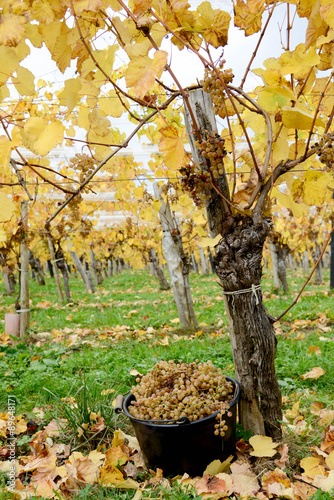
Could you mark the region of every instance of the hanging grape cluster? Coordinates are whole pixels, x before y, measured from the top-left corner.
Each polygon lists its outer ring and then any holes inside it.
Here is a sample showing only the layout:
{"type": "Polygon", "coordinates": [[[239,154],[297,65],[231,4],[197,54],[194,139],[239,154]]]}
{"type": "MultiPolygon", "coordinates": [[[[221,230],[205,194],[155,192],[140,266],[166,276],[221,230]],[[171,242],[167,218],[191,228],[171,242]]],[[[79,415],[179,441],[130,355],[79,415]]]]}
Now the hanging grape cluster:
{"type": "Polygon", "coordinates": [[[77,153],[70,161],[70,167],[79,172],[79,181],[80,183],[84,182],[87,177],[93,172],[96,166],[96,161],[90,156],[86,154],[81,154],[77,153]]]}
{"type": "Polygon", "coordinates": [[[206,198],[205,194],[210,185],[211,181],[209,172],[201,172],[199,168],[193,164],[187,164],[179,170],[182,176],[181,182],[184,189],[189,192],[196,206],[200,206],[204,204],[206,198]]]}
{"type": "Polygon", "coordinates": [[[209,190],[214,182],[219,178],[219,176],[224,174],[224,166],[223,162],[227,152],[224,146],[225,140],[216,133],[210,133],[206,131],[207,139],[194,142],[201,156],[207,160],[206,164],[203,167],[202,171],[199,165],[189,164],[181,168],[182,179],[181,181],[184,189],[190,192],[195,204],[199,206],[204,204],[209,194],[209,190]]]}
{"type": "Polygon", "coordinates": [[[225,141],[218,133],[212,134],[207,132],[207,140],[197,141],[195,143],[201,155],[208,160],[210,165],[209,169],[215,180],[217,180],[219,176],[224,174],[224,166],[223,162],[225,155],[226,157],[227,152],[224,146],[225,141]]]}
{"type": "Polygon", "coordinates": [[[231,69],[223,70],[223,67],[226,61],[222,60],[219,65],[219,69],[215,69],[205,68],[204,79],[201,83],[203,87],[203,90],[210,94],[214,107],[216,114],[223,118],[226,116],[226,111],[224,101],[226,97],[224,92],[224,88],[222,84],[222,80],[226,85],[232,82],[234,76],[231,69]]]}
{"type": "Polygon", "coordinates": [[[192,422],[196,421],[216,413],[215,435],[224,436],[227,429],[226,421],[223,417],[226,412],[228,418],[232,416],[229,405],[234,396],[234,384],[226,379],[220,368],[216,369],[210,360],[201,364],[197,361],[189,364],[183,363],[176,363],[172,360],[167,362],[162,360],[154,366],[148,374],[137,378],[138,385],[132,387],[131,392],[136,398],[129,406],[128,410],[133,417],[144,420],[169,421],[174,422],[183,417],[187,417],[192,422]]]}
{"type": "Polygon", "coordinates": [[[334,149],[333,145],[334,137],[332,134],[328,133],[321,138],[320,141],[311,146],[312,149],[316,149],[320,162],[325,165],[327,169],[332,170],[334,163],[334,149]]]}

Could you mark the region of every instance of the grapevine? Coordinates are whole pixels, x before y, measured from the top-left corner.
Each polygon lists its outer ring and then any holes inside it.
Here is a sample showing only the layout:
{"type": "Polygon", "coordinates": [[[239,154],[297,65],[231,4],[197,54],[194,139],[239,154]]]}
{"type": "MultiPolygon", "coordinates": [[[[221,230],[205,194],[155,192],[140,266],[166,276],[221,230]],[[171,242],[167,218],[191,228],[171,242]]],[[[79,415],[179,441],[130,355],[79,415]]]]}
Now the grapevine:
{"type": "Polygon", "coordinates": [[[184,363],[180,364],[172,361],[161,361],[152,368],[148,374],[137,378],[138,385],[132,387],[131,392],[136,398],[129,406],[128,410],[133,417],[143,420],[160,421],[176,421],[183,417],[187,417],[191,423],[216,413],[215,435],[224,436],[227,429],[226,421],[223,417],[226,413],[228,417],[232,416],[229,405],[234,395],[234,386],[232,382],[227,380],[220,368],[216,369],[210,360],[201,364],[197,361],[189,364],[184,363]]]}

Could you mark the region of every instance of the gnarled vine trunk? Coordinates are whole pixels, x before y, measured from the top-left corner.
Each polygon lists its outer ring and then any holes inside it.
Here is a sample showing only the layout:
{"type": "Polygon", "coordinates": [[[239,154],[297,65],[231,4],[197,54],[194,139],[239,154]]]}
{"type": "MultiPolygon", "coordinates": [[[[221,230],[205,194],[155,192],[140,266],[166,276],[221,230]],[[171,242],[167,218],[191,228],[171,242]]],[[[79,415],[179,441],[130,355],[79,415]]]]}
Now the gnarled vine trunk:
{"type": "Polygon", "coordinates": [[[151,263],[156,277],[159,283],[160,290],[169,290],[171,287],[167,280],[166,279],[162,270],[160,267],[158,258],[153,248],[149,248],[149,255],[150,265],[151,263]]]}
{"type": "MultiPolygon", "coordinates": [[[[231,344],[235,368],[235,376],[241,385],[240,421],[245,430],[250,430],[255,434],[266,434],[275,438],[281,438],[281,430],[279,422],[282,418],[281,403],[281,393],[275,372],[274,362],[276,351],[276,339],[272,319],[267,313],[262,301],[262,295],[260,287],[262,271],[263,244],[271,229],[271,221],[258,214],[253,218],[232,213],[227,206],[230,200],[226,174],[222,173],[218,176],[216,189],[209,190],[206,194],[206,208],[209,227],[212,237],[223,236],[215,248],[214,266],[224,292],[225,307],[228,315],[231,344]]],[[[201,168],[202,172],[208,169],[208,161],[200,153],[196,146],[193,130],[193,120],[186,106],[190,106],[195,117],[201,136],[205,138],[208,130],[211,134],[218,132],[210,98],[204,91],[196,90],[190,93],[185,108],[185,122],[194,160],[201,168]]]]}
{"type": "Polygon", "coordinates": [[[270,220],[264,219],[255,225],[251,219],[243,220],[241,225],[237,225],[223,237],[216,248],[217,252],[214,261],[216,273],[220,279],[223,290],[226,310],[228,315],[230,336],[235,368],[235,375],[241,386],[240,422],[245,429],[251,429],[254,433],[270,435],[275,438],[280,438],[281,430],[278,421],[282,419],[281,406],[281,392],[276,378],[274,362],[276,350],[276,339],[272,319],[267,313],[262,301],[261,285],[262,267],[261,263],[264,242],[271,228],[270,220]]]}

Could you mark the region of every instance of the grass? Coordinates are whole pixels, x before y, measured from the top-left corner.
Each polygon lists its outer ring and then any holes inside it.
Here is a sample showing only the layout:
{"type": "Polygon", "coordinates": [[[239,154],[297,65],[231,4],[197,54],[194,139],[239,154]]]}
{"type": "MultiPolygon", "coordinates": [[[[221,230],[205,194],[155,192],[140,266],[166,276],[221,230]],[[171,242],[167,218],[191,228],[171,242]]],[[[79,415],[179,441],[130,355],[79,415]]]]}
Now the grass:
{"type": "MultiPolygon", "coordinates": [[[[106,434],[97,436],[98,441],[110,441],[115,422],[111,407],[115,394],[127,392],[135,382],[135,377],[130,374],[132,367],[145,374],[159,359],[172,359],[182,362],[190,362],[196,359],[210,360],[227,375],[234,376],[227,321],[220,289],[214,276],[191,275],[190,280],[195,309],[200,326],[197,332],[183,331],[172,321],[178,316],[171,291],[159,292],[156,280],[145,271],[126,270],[120,275],[106,279],[94,295],[87,294],[80,279],[72,276],[70,281],[73,303],[66,305],[59,304],[54,280],[47,278],[45,287],[40,287],[32,280],[30,284],[31,304],[30,334],[36,339],[30,343],[16,341],[10,345],[0,344],[0,411],[6,411],[8,394],[15,395],[18,410],[27,420],[36,418],[33,409],[42,408],[45,414],[40,424],[47,423],[55,416],[73,419],[73,428],[87,420],[87,405],[96,412],[100,411],[108,422],[106,434]],[[62,400],[74,395],[81,405],[75,410],[62,400]],[[53,338],[46,341],[37,339],[46,337],[45,332],[53,338]],[[109,389],[115,391],[107,395],[100,394],[109,389]]],[[[276,368],[279,381],[288,409],[299,399],[311,424],[310,403],[317,401],[329,408],[333,408],[332,396],[334,347],[333,336],[334,312],[333,297],[329,291],[328,269],[324,271],[325,283],[321,286],[310,283],[301,299],[281,321],[277,326],[278,340],[276,368]],[[326,372],[320,379],[302,379],[301,375],[316,366],[321,366],[326,372]]],[[[273,289],[271,274],[267,269],[262,282],[267,312],[276,318],[291,304],[306,278],[301,271],[290,271],[288,279],[291,292],[285,295],[273,289]]],[[[87,498],[125,500],[134,497],[127,492],[113,492],[93,486],[88,487],[73,498],[79,500],[87,498]]],[[[291,443],[296,461],[310,452],[310,436],[294,436],[291,443]]],[[[0,320],[3,325],[5,312],[14,312],[14,297],[5,296],[4,284],[0,282],[0,320]]],[[[96,447],[98,442],[86,434],[81,442],[73,438],[74,432],[66,437],[72,446],[96,447]]],[[[165,492],[163,498],[174,500],[183,500],[183,493],[173,488],[171,493],[165,492]]],[[[313,444],[319,443],[321,429],[316,429],[312,435],[313,444]]],[[[23,438],[22,453],[27,445],[23,438]]]]}

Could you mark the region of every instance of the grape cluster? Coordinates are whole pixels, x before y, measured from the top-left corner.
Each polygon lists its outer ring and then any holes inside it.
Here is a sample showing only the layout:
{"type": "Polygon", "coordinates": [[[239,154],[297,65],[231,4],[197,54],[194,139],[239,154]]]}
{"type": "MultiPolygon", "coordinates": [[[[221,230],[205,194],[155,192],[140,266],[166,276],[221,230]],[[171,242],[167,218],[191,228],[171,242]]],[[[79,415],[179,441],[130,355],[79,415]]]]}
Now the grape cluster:
{"type": "Polygon", "coordinates": [[[215,179],[218,179],[219,176],[224,174],[224,168],[223,159],[228,154],[224,146],[225,141],[218,133],[212,134],[207,132],[207,140],[197,141],[195,143],[201,155],[209,161],[209,169],[215,179]]]}
{"type": "Polygon", "coordinates": [[[334,162],[334,150],[333,143],[334,137],[332,134],[328,133],[321,138],[320,141],[311,146],[312,149],[316,149],[319,158],[321,163],[325,164],[327,169],[332,169],[334,162]]]}
{"type": "Polygon", "coordinates": [[[94,171],[96,165],[96,161],[90,156],[86,154],[81,154],[77,153],[70,161],[70,167],[74,169],[79,171],[79,179],[80,183],[84,182],[84,181],[88,176],[88,175],[94,171]]]}
{"type": "Polygon", "coordinates": [[[182,175],[182,181],[183,188],[190,192],[195,204],[198,206],[202,205],[206,200],[213,182],[218,179],[218,177],[224,174],[224,166],[223,162],[227,152],[224,146],[225,141],[219,134],[206,132],[207,140],[196,141],[195,144],[201,156],[208,160],[202,171],[199,166],[190,164],[186,165],[179,170],[182,175]]]}
{"type": "Polygon", "coordinates": [[[132,387],[131,392],[136,398],[129,406],[128,410],[133,417],[144,420],[169,421],[174,422],[183,417],[187,417],[192,422],[196,421],[216,413],[215,435],[224,436],[227,429],[226,421],[222,417],[226,413],[228,417],[232,416],[229,405],[234,393],[234,386],[232,382],[227,380],[220,368],[216,369],[210,360],[201,364],[198,360],[192,363],[176,363],[172,361],[161,361],[154,366],[148,374],[137,378],[138,385],[132,387]]]}
{"type": "Polygon", "coordinates": [[[222,60],[219,65],[219,69],[212,70],[207,67],[204,74],[204,79],[201,83],[203,87],[203,90],[210,94],[215,110],[216,114],[223,118],[226,116],[226,112],[224,104],[225,97],[224,88],[222,84],[222,80],[226,85],[232,82],[234,76],[231,69],[223,70],[223,67],[226,61],[222,60]]]}
{"type": "Polygon", "coordinates": [[[205,202],[206,196],[205,194],[211,182],[210,176],[209,172],[202,172],[194,165],[188,164],[183,167],[179,169],[182,176],[181,182],[184,189],[190,192],[190,194],[196,206],[201,206],[205,202]]]}

